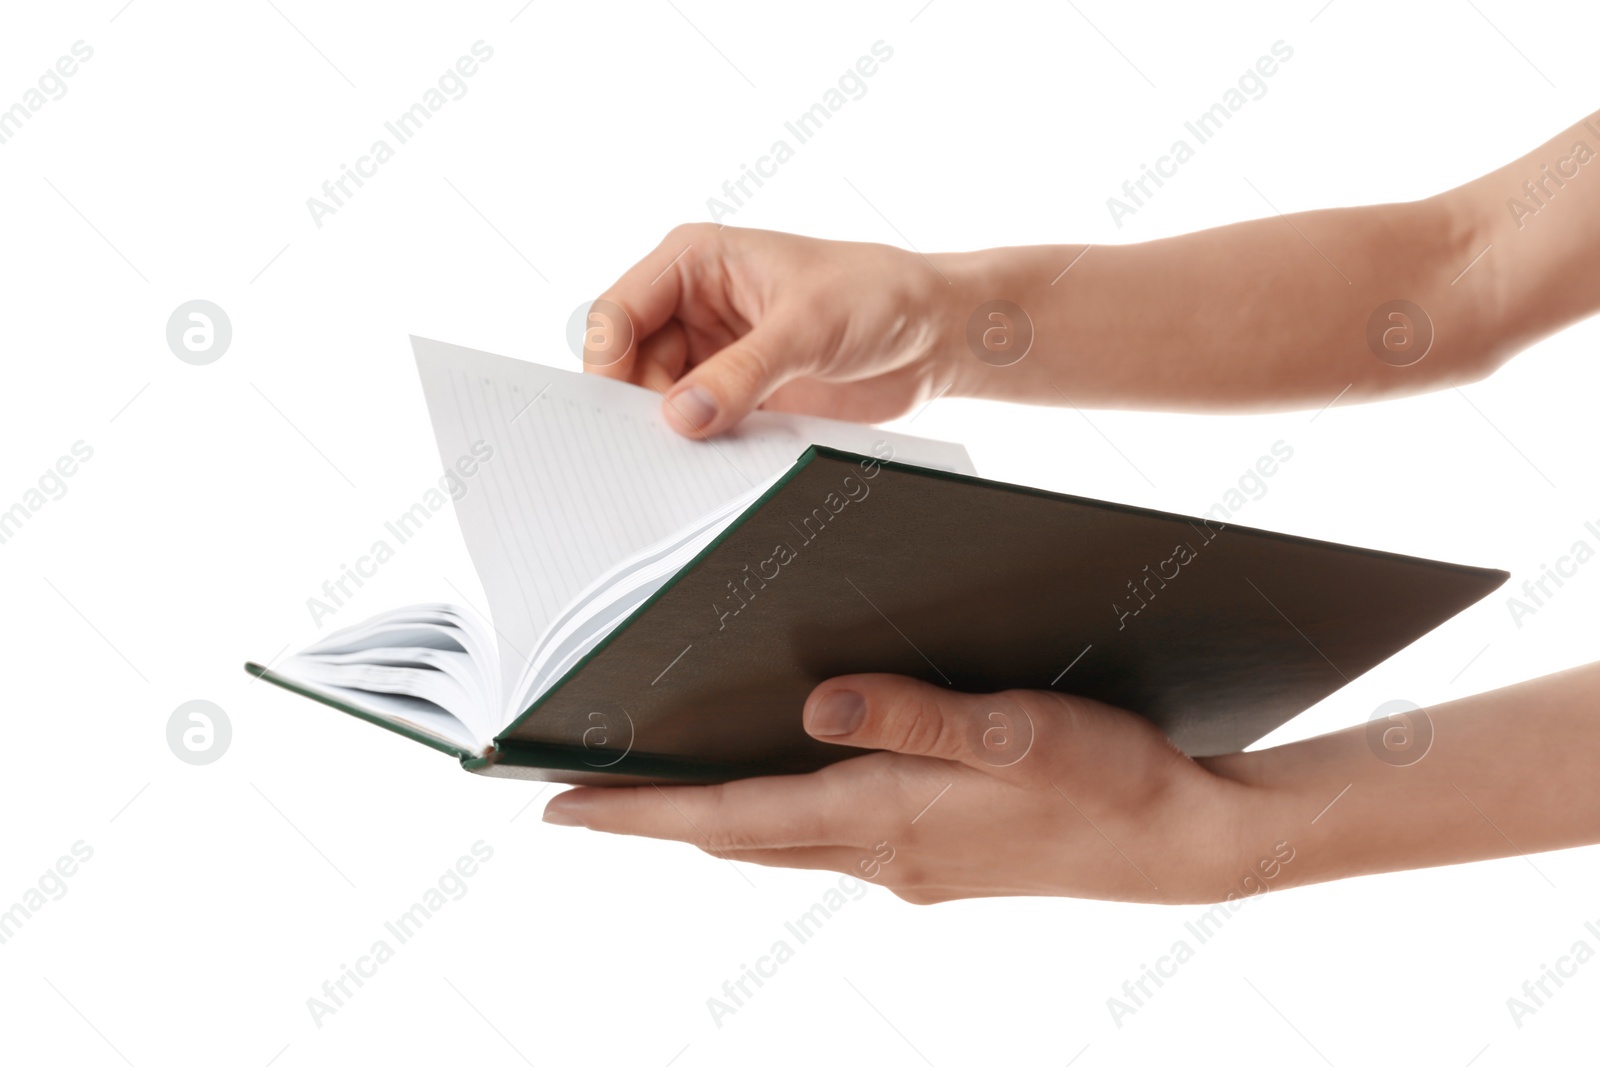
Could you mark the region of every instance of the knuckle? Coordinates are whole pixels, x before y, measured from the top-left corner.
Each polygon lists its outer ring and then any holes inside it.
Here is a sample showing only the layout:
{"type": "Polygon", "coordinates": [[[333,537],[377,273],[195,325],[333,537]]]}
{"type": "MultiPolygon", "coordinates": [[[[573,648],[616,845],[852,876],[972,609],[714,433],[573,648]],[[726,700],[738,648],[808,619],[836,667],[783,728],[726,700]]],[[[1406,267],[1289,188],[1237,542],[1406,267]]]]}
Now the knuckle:
{"type": "Polygon", "coordinates": [[[931,890],[908,888],[895,888],[890,890],[903,901],[918,906],[927,906],[943,902],[947,898],[931,890]]]}
{"type": "Polygon", "coordinates": [[[734,831],[724,829],[717,831],[713,831],[710,835],[709,847],[713,854],[720,855],[730,852],[741,851],[753,847],[752,843],[747,839],[747,835],[734,831]]]}
{"type": "Polygon", "coordinates": [[[734,359],[727,361],[729,365],[727,369],[747,385],[754,385],[771,377],[774,366],[774,360],[764,344],[748,335],[732,346],[730,354],[734,355],[734,359]]]}
{"type": "Polygon", "coordinates": [[[943,758],[957,758],[965,751],[966,741],[961,730],[937,699],[920,694],[902,701],[890,712],[888,732],[895,748],[905,751],[930,755],[943,758]]]}
{"type": "Polygon", "coordinates": [[[1057,695],[1046,701],[1038,701],[1041,718],[1048,716],[1053,732],[1065,743],[1069,743],[1083,731],[1086,722],[1087,708],[1079,699],[1064,695],[1057,695]]]}
{"type": "Polygon", "coordinates": [[[826,827],[823,812],[815,803],[796,804],[780,809],[755,801],[748,790],[731,789],[726,785],[706,787],[714,791],[703,818],[696,814],[694,830],[685,825],[685,831],[703,842],[714,854],[799,846],[820,840],[826,827]]]}
{"type": "Polygon", "coordinates": [[[919,891],[928,887],[932,881],[930,872],[924,863],[902,852],[884,867],[889,887],[895,891],[919,891]]]}
{"type": "Polygon", "coordinates": [[[1066,698],[1048,693],[1035,693],[1026,689],[1009,689],[1003,693],[995,693],[992,714],[998,730],[1003,732],[1003,752],[997,753],[998,765],[1024,769],[1040,764],[1038,753],[1058,753],[1073,741],[1074,727],[1067,712],[1070,703],[1066,698]]]}
{"type": "Polygon", "coordinates": [[[708,230],[715,229],[710,222],[686,222],[678,224],[668,231],[662,242],[663,246],[681,247],[686,242],[692,242],[706,234],[708,230]]]}
{"type": "Polygon", "coordinates": [[[726,853],[745,850],[759,846],[746,831],[723,827],[707,829],[705,847],[715,855],[721,855],[726,853]]]}
{"type": "Polygon", "coordinates": [[[737,804],[731,797],[725,785],[718,784],[705,787],[705,811],[700,819],[690,820],[688,815],[681,813],[686,823],[685,829],[701,839],[702,847],[716,854],[745,846],[742,835],[735,829],[738,824],[737,804]]]}

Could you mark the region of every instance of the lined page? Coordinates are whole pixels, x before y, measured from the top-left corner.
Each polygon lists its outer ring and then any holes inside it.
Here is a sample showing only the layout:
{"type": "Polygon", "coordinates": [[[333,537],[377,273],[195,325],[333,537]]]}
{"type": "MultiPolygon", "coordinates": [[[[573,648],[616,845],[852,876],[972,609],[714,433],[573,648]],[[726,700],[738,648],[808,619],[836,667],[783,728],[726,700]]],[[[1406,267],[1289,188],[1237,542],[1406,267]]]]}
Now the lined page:
{"type": "Polygon", "coordinates": [[[618,561],[665,538],[791,466],[811,443],[872,455],[874,442],[888,441],[898,461],[973,474],[964,447],[833,420],[756,411],[735,431],[708,441],[690,441],[666,426],[659,413],[659,394],[629,384],[413,337],[412,343],[442,461],[448,471],[466,456],[474,468],[455,504],[468,549],[484,587],[500,645],[501,693],[509,692],[541,636],[567,603],[618,561]]]}

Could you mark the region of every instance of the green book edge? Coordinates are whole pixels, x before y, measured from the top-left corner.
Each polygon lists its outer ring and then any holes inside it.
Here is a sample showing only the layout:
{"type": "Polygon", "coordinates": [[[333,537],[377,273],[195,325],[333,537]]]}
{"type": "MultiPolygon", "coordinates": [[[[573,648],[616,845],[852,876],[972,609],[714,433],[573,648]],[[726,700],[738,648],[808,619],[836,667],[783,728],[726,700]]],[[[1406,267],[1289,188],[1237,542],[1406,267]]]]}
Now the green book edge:
{"type": "Polygon", "coordinates": [[[398,734],[465,761],[478,755],[416,730],[404,724],[375,715],[335,698],[308,688],[272,671],[267,667],[248,661],[244,666],[247,673],[287,690],[398,734]]]}

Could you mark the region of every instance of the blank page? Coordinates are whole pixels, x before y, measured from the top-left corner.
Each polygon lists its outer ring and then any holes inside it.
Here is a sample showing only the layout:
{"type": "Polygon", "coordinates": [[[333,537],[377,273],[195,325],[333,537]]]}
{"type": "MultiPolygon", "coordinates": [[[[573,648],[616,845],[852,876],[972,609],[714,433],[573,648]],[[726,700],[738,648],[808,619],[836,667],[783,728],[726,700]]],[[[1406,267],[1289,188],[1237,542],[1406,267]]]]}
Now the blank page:
{"type": "Polygon", "coordinates": [[[413,346],[442,461],[448,471],[465,458],[476,468],[454,501],[467,547],[484,586],[500,646],[501,693],[508,693],[540,637],[564,606],[612,565],[683,528],[708,511],[784,471],[813,443],[870,455],[876,442],[888,442],[896,461],[972,474],[971,462],[963,447],[833,420],[769,412],[754,412],[737,430],[710,440],[688,440],[666,426],[659,412],[660,394],[629,384],[413,337],[413,346]],[[487,461],[475,458],[474,447],[493,450],[487,461]]]}

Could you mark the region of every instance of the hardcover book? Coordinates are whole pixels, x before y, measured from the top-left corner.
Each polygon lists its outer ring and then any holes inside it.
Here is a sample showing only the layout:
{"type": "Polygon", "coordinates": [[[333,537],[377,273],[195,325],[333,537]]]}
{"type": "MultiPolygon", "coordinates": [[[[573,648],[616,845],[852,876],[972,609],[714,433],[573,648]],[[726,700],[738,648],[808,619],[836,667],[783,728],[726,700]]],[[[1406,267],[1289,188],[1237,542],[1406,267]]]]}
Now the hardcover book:
{"type": "Polygon", "coordinates": [[[813,770],[857,752],[811,739],[801,727],[801,706],[815,684],[841,674],[891,671],[970,693],[1022,688],[1084,695],[1145,715],[1191,756],[1235,751],[1249,745],[1498,587],[1507,574],[982,480],[961,447],[837,421],[758,411],[729,436],[690,442],[660,422],[657,394],[623,383],[412,338],[442,461],[461,478],[454,507],[489,603],[483,615],[466,606],[427,604],[393,610],[332,634],[273,665],[246,664],[265,680],[448,753],[474,773],[577,783],[702,782],[813,770]]]}

